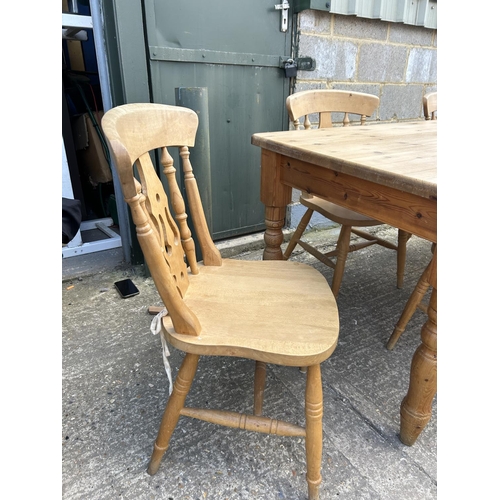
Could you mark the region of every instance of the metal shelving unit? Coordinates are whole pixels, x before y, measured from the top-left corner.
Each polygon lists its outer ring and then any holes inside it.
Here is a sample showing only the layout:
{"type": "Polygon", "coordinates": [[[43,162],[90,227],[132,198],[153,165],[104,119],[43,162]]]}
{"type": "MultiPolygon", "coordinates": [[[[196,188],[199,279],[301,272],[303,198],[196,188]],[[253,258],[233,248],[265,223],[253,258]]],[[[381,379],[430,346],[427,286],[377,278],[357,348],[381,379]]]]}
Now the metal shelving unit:
{"type": "MultiPolygon", "coordinates": [[[[64,258],[116,248],[123,247],[125,261],[130,261],[127,229],[129,222],[124,205],[117,201],[117,210],[121,235],[111,229],[113,218],[106,218],[87,221],[83,221],[75,238],[62,248],[62,257],[64,258]],[[99,231],[99,238],[94,235],[90,238],[82,237],[82,232],[94,232],[99,231]],[[94,241],[84,241],[89,239],[94,241]]],[[[62,39],[84,41],[88,40],[87,30],[93,30],[96,43],[96,56],[98,65],[104,111],[110,109],[111,103],[109,81],[106,56],[102,47],[102,23],[100,17],[77,14],[78,9],[76,0],[68,2],[70,13],[62,13],[62,39]]],[[[74,197],[70,179],[65,147],[63,139],[62,158],[63,184],[62,182],[63,197],[70,198],[74,197]]],[[[112,168],[114,188],[117,200],[121,200],[121,189],[114,170],[112,168]]],[[[91,0],[91,13],[100,12],[98,0],[91,0]]]]}

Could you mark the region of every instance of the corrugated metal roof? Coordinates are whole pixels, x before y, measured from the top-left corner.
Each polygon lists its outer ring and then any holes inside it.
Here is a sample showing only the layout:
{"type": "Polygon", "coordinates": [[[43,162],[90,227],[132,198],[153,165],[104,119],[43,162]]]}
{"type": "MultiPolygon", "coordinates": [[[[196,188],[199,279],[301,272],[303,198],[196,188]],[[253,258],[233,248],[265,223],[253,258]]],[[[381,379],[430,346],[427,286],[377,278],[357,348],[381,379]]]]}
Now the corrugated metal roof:
{"type": "Polygon", "coordinates": [[[374,19],[379,19],[392,22],[400,22],[411,25],[422,26],[433,29],[437,29],[437,0],[332,0],[330,6],[330,12],[335,14],[354,15],[365,18],[374,19]]]}

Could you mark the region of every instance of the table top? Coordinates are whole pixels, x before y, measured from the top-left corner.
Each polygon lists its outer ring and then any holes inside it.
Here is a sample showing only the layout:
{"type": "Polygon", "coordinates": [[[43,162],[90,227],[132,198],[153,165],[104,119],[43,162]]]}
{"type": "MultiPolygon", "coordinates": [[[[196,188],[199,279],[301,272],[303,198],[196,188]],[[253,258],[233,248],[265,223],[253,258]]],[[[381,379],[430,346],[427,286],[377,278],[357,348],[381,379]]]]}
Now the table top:
{"type": "Polygon", "coordinates": [[[357,126],[261,133],[253,134],[252,144],[273,152],[380,184],[423,197],[437,200],[437,120],[376,124],[364,126],[357,126]]]}

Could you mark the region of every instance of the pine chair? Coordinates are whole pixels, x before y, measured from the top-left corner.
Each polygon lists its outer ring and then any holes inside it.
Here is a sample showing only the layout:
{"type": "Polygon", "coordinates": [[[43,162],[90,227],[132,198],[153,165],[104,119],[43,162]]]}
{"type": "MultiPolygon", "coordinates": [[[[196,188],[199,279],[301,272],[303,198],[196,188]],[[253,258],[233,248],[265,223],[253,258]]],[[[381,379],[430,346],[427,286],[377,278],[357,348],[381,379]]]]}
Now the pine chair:
{"type": "Polygon", "coordinates": [[[320,363],[329,357],[336,347],[339,327],[336,301],[325,278],[311,266],[291,261],[246,261],[222,259],[209,234],[197,185],[189,159],[189,147],[193,147],[198,124],[197,113],[186,108],[157,104],[128,104],[112,109],[104,115],[102,126],[117,168],[124,197],[130,208],[141,248],[159,294],[168,312],[161,319],[161,333],[165,341],[186,353],[164,412],[148,469],[149,474],[156,474],[180,416],[191,417],[230,427],[278,435],[305,437],[305,445],[309,499],[319,499],[320,474],[322,450],[322,388],[320,363]],[[255,360],[254,399],[253,414],[189,407],[184,405],[201,355],[242,357],[255,360]],[[307,366],[305,402],[305,427],[262,416],[266,363],[297,367],[307,366]],[[202,262],[197,262],[194,243],[187,223],[186,206],[176,181],[174,161],[167,148],[178,147],[184,175],[187,198],[202,256],[202,262]],[[175,219],[170,213],[167,195],[151,161],[150,152],[157,149],[168,186],[175,219]],[[134,164],[139,178],[134,178],[134,164]]]}
{"type": "MultiPolygon", "coordinates": [[[[381,225],[381,222],[302,191],[300,201],[307,209],[290,240],[284,254],[285,260],[290,257],[297,244],[303,248],[327,266],[334,269],[332,284],[332,292],[337,298],[341,284],[348,253],[364,248],[370,245],[377,244],[397,251],[397,287],[401,288],[403,284],[406,255],[406,243],[411,234],[401,230],[398,231],[398,245],[356,228],[381,225]],[[301,238],[314,212],[318,212],[325,217],[341,226],[340,232],[335,249],[324,254],[301,238]],[[356,243],[350,243],[352,233],[364,239],[356,243]],[[336,261],[331,260],[336,256],[336,261]]],[[[351,124],[348,114],[360,116],[360,125],[366,125],[366,118],[372,115],[379,106],[379,98],[373,95],[355,92],[335,90],[309,90],[296,93],[289,96],[286,101],[287,110],[296,130],[300,128],[300,118],[304,117],[304,126],[306,130],[311,128],[310,115],[319,113],[319,123],[318,128],[332,127],[332,113],[343,113],[343,127],[351,124]]]]}
{"type": "MultiPolygon", "coordinates": [[[[393,350],[400,337],[405,330],[408,323],[418,308],[427,314],[428,304],[421,302],[430,286],[429,282],[432,259],[420,277],[404,308],[402,313],[386,346],[388,350],[393,350]]],[[[424,95],[423,102],[424,116],[426,120],[437,120],[437,91],[424,95]]],[[[433,254],[435,246],[434,244],[430,247],[433,254]]]]}
{"type": "Polygon", "coordinates": [[[431,92],[424,95],[423,100],[424,116],[426,120],[437,120],[437,92],[431,92]]]}

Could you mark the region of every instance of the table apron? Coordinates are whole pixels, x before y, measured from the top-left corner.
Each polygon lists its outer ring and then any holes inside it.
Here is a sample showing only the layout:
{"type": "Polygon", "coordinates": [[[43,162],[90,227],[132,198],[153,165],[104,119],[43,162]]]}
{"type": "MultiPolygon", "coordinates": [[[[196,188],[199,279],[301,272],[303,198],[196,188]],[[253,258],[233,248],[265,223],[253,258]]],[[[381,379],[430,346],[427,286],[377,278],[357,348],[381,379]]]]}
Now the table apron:
{"type": "Polygon", "coordinates": [[[280,161],[273,160],[278,164],[279,174],[274,178],[284,185],[296,188],[315,195],[403,230],[433,242],[437,243],[437,199],[431,199],[423,197],[370,181],[332,170],[286,156],[276,155],[281,157],[280,161]]]}

